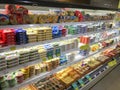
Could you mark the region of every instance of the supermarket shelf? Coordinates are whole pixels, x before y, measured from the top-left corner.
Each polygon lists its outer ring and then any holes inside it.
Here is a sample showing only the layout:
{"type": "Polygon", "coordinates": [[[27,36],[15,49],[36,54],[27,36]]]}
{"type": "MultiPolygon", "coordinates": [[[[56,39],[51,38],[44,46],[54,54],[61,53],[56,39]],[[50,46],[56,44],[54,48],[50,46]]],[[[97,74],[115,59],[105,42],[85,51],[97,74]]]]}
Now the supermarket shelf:
{"type": "Polygon", "coordinates": [[[62,37],[50,40],[43,41],[39,42],[31,43],[19,45],[14,45],[3,47],[0,48],[0,52],[12,51],[10,50],[12,49],[10,48],[15,47],[15,49],[18,49],[30,47],[40,45],[48,43],[56,42],[66,40],[79,37],[79,36],[83,35],[87,35],[91,34],[98,33],[106,31],[109,31],[115,29],[119,29],[117,28],[113,28],[111,29],[107,29],[99,31],[91,32],[86,33],[82,34],[70,35],[65,36],[67,37],[62,37]]]}
{"type": "Polygon", "coordinates": [[[28,28],[33,27],[39,27],[50,26],[63,25],[71,25],[75,24],[73,25],[80,24],[85,24],[92,23],[105,22],[112,22],[114,20],[101,20],[97,21],[91,21],[77,22],[69,22],[55,23],[41,24],[31,24],[17,25],[4,25],[0,26],[0,29],[7,28],[14,28],[12,27],[17,28],[19,28],[24,27],[22,28],[26,28],[30,27],[28,28]]]}
{"type": "MultiPolygon", "coordinates": [[[[80,90],[88,90],[96,83],[106,75],[111,71],[118,65],[120,64],[120,61],[117,63],[118,64],[112,67],[110,67],[106,66],[106,69],[92,80],[86,84],[86,85],[79,89],[80,90]]],[[[100,68],[100,67],[99,66],[99,68],[100,68]]],[[[97,70],[97,69],[96,68],[96,70],[97,70]]]]}
{"type": "Polygon", "coordinates": [[[76,59],[75,60],[70,62],[67,64],[63,66],[60,66],[53,70],[48,72],[43,73],[39,75],[37,75],[27,80],[22,83],[17,85],[14,87],[8,90],[14,90],[26,85],[30,84],[37,81],[49,76],[61,70],[74,64],[80,61],[81,60],[83,60],[98,53],[103,51],[108,48],[115,46],[115,45],[119,42],[115,43],[112,45],[103,49],[99,50],[96,52],[90,54],[90,55],[83,57],[79,56],[81,57],[76,57],[76,59]]]}
{"type": "MultiPolygon", "coordinates": [[[[16,71],[20,69],[21,68],[23,68],[30,65],[36,64],[42,62],[42,60],[38,59],[40,60],[33,61],[23,64],[17,66],[7,69],[0,71],[0,75],[4,75],[10,72],[16,71]]],[[[62,53],[62,54],[66,54],[70,52],[73,52],[78,50],[78,48],[76,48],[74,49],[68,50],[62,53]]]]}
{"type": "MultiPolygon", "coordinates": [[[[37,61],[32,61],[27,63],[16,66],[11,68],[0,71],[0,75],[3,75],[8,73],[9,72],[15,71],[21,68],[23,68],[30,65],[36,64],[42,62],[42,60],[35,60],[37,61]]],[[[74,49],[68,50],[64,52],[60,53],[62,54],[66,54],[71,52],[78,51],[78,48],[76,48],[74,49]]],[[[120,36],[118,35],[116,36],[102,40],[89,44],[92,45],[96,43],[104,41],[110,39],[120,36]]],[[[76,59],[75,58],[74,64],[76,60],[76,63],[78,60],[77,59],[82,59],[83,57],[79,55],[75,57],[78,58],[76,59]]],[[[71,63],[72,66],[73,61],[72,63],[70,62],[67,63],[71,63]]],[[[60,69],[61,69],[61,68],[60,67],[60,69]]]]}

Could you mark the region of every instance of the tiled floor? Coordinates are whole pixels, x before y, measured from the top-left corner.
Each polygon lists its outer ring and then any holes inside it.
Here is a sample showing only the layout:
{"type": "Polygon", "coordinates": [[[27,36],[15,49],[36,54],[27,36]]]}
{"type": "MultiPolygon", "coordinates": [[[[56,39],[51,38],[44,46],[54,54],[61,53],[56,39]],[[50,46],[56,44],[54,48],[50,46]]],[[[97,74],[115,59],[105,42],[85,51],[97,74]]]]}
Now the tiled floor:
{"type": "Polygon", "coordinates": [[[100,81],[94,86],[89,90],[120,90],[120,65],[119,65],[113,70],[111,71],[113,72],[111,72],[100,81]]]}

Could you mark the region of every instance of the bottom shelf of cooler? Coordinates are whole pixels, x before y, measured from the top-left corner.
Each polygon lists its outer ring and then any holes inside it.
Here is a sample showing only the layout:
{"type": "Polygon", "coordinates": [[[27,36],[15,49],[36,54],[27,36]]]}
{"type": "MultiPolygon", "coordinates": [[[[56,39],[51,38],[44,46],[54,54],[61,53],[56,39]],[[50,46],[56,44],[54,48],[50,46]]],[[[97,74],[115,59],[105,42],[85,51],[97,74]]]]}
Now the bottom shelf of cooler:
{"type": "Polygon", "coordinates": [[[100,66],[91,72],[80,79],[75,82],[68,88],[65,90],[88,90],[93,86],[101,79],[116,67],[120,62],[119,60],[118,60],[116,65],[112,66],[108,66],[108,63],[112,62],[114,61],[110,61],[110,62],[103,64],[105,65],[100,66]]]}
{"type": "MultiPolygon", "coordinates": [[[[46,88],[53,87],[55,88],[52,90],[89,90],[93,85],[101,79],[114,68],[120,63],[120,58],[116,58],[113,60],[114,59],[109,60],[103,64],[100,65],[90,72],[86,74],[82,77],[81,78],[76,80],[76,82],[74,82],[66,89],[65,88],[67,87],[63,85],[65,84],[61,84],[56,78],[52,76],[53,77],[48,77],[40,81],[39,81],[36,83],[29,85],[26,86],[21,88],[21,89],[18,90],[41,90],[43,89],[39,89],[43,86],[41,85],[39,85],[43,83],[41,82],[45,82],[42,84],[47,85],[45,84],[46,82],[49,87],[46,88]],[[32,89],[27,89],[30,88],[32,89]],[[48,84],[49,82],[49,86],[48,84]],[[54,82],[54,86],[53,84],[54,82]],[[37,89],[36,87],[37,85],[37,89]]],[[[48,90],[45,88],[44,88],[43,90],[48,90]]]]}

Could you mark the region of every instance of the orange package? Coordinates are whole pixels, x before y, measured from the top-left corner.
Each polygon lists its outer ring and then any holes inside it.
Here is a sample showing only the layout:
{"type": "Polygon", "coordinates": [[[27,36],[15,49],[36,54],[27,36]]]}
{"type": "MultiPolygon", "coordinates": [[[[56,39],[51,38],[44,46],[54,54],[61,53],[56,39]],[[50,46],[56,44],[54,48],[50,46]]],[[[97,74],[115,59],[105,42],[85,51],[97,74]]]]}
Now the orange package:
{"type": "Polygon", "coordinates": [[[84,37],[84,44],[89,44],[90,42],[90,37],[84,37]]]}
{"type": "Polygon", "coordinates": [[[21,88],[18,89],[20,90],[38,90],[35,86],[31,85],[26,85],[28,86],[25,86],[21,88]]]}
{"type": "Polygon", "coordinates": [[[83,36],[80,36],[80,43],[83,43],[83,36]]]}

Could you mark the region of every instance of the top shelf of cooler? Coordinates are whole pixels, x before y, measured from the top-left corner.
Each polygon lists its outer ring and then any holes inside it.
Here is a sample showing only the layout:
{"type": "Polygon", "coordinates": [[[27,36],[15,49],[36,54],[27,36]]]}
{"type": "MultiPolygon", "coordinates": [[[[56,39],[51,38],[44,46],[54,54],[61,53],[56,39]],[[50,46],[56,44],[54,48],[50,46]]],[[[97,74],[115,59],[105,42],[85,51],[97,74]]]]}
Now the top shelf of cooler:
{"type": "Polygon", "coordinates": [[[67,22],[57,23],[53,23],[39,24],[25,24],[21,25],[23,24],[19,25],[0,25],[0,29],[7,28],[17,28],[15,29],[20,28],[22,27],[23,28],[38,27],[48,27],[62,25],[71,25],[84,24],[91,24],[89,23],[94,24],[94,23],[97,24],[95,23],[107,22],[111,22],[114,20],[99,20],[95,21],[90,21],[76,22],[67,22]]]}
{"type": "Polygon", "coordinates": [[[7,26],[11,27],[12,24],[12,28],[21,25],[25,27],[32,26],[39,26],[37,25],[44,26],[49,26],[53,25],[64,24],[75,23],[75,24],[80,22],[85,23],[88,21],[89,22],[96,21],[113,20],[116,12],[112,11],[95,10],[82,9],[70,8],[60,8],[46,7],[30,6],[25,5],[25,6],[6,4],[1,4],[0,7],[0,26],[1,26],[0,28],[3,28],[4,25],[7,26]],[[4,8],[6,9],[3,9],[4,8]]]}

